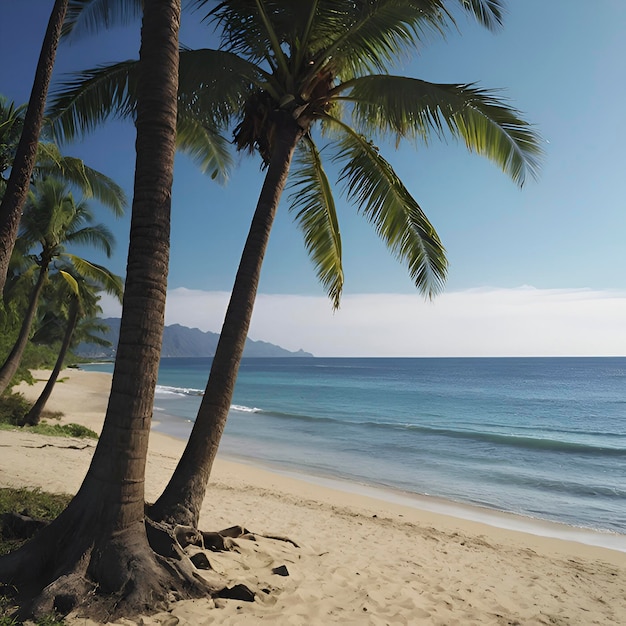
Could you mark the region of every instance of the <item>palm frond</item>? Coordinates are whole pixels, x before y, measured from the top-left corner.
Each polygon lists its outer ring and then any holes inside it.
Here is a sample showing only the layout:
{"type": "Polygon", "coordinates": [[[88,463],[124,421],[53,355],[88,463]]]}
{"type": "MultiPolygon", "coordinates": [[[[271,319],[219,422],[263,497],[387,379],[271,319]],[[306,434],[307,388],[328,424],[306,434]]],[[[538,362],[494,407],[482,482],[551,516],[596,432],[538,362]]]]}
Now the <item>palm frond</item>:
{"type": "Polygon", "coordinates": [[[220,126],[228,123],[233,115],[237,115],[242,108],[246,98],[255,89],[266,86],[271,77],[256,65],[232,53],[223,50],[205,49],[192,50],[182,47],[180,54],[179,79],[179,107],[194,113],[200,119],[211,119],[213,125],[220,126]]]}
{"type": "Polygon", "coordinates": [[[290,210],[296,212],[295,220],[303,234],[306,249],[312,259],[318,277],[332,302],[334,309],[339,308],[344,279],[342,264],[342,244],[335,204],[330,183],[322,166],[321,157],[311,138],[307,136],[299,146],[294,162],[293,172],[291,181],[290,210]]]}
{"type": "Polygon", "coordinates": [[[64,241],[69,244],[81,244],[88,245],[101,250],[109,257],[111,256],[113,247],[115,242],[113,235],[109,229],[102,224],[97,224],[92,226],[88,226],[67,234],[64,241]]]}
{"type": "MultiPolygon", "coordinates": [[[[254,63],[265,61],[275,70],[276,65],[272,63],[270,52],[272,48],[272,42],[259,11],[255,0],[227,0],[223,2],[218,2],[216,6],[208,12],[205,19],[215,25],[220,34],[220,48],[238,54],[254,63]]],[[[286,3],[270,2],[265,3],[269,12],[273,23],[276,25],[277,11],[283,11],[287,8],[286,3]]],[[[197,0],[195,4],[202,6],[209,4],[209,0],[197,0]]]]}
{"type": "Polygon", "coordinates": [[[59,273],[65,282],[72,293],[74,295],[78,298],[80,294],[78,282],[69,272],[63,270],[59,270],[59,273]]]}
{"type": "Polygon", "coordinates": [[[142,14],[143,0],[69,0],[66,16],[61,33],[62,37],[77,37],[83,34],[90,34],[97,33],[116,24],[127,24],[139,18],[142,14]]]}
{"type": "Polygon", "coordinates": [[[367,219],[374,225],[378,234],[397,258],[407,264],[410,275],[419,291],[432,298],[443,288],[447,271],[447,262],[443,246],[435,230],[418,204],[374,145],[349,127],[335,120],[336,124],[342,126],[344,131],[335,160],[343,164],[340,174],[348,199],[354,202],[367,219]]]}
{"type": "Polygon", "coordinates": [[[74,74],[71,79],[60,84],[51,95],[47,113],[50,120],[51,133],[57,141],[70,141],[92,131],[101,123],[109,117],[124,118],[134,117],[136,85],[138,78],[138,61],[131,60],[102,66],[74,74]]]}
{"type": "Polygon", "coordinates": [[[455,0],[460,4],[462,9],[469,13],[482,25],[489,30],[494,31],[500,28],[503,24],[504,12],[504,4],[503,0],[455,0]]]}
{"type": "Polygon", "coordinates": [[[228,179],[229,171],[233,164],[229,149],[231,144],[223,135],[211,128],[204,125],[193,117],[187,117],[179,112],[177,127],[177,149],[186,154],[193,160],[203,173],[209,173],[211,178],[223,183],[228,179]]]}
{"type": "Polygon", "coordinates": [[[377,2],[340,2],[342,11],[335,7],[335,22],[332,26],[334,33],[331,41],[317,55],[312,71],[317,73],[323,64],[331,64],[343,81],[365,73],[376,72],[386,73],[408,51],[420,48],[433,35],[443,36],[449,19],[444,0],[381,0],[377,2]]]}
{"type": "Polygon", "coordinates": [[[123,294],[123,282],[121,278],[113,273],[105,267],[91,262],[73,254],[66,253],[64,256],[71,264],[80,277],[94,282],[98,289],[102,290],[109,294],[114,296],[121,301],[123,294]]]}
{"type": "Polygon", "coordinates": [[[344,98],[354,103],[354,117],[356,126],[367,135],[395,134],[399,138],[418,138],[426,141],[433,134],[442,139],[447,133],[464,141],[467,149],[487,157],[498,165],[519,185],[523,185],[527,175],[537,176],[542,153],[540,138],[531,125],[524,121],[518,111],[509,107],[492,92],[469,85],[429,83],[418,79],[394,76],[378,75],[354,79],[349,86],[349,95],[344,98]]]}
{"type": "Polygon", "coordinates": [[[119,217],[123,215],[127,200],[124,190],[109,177],[96,170],[85,165],[81,159],[62,155],[56,145],[51,143],[40,143],[38,147],[38,155],[34,173],[35,180],[42,177],[53,177],[66,182],[76,187],[84,197],[89,198],[93,197],[119,217]]]}

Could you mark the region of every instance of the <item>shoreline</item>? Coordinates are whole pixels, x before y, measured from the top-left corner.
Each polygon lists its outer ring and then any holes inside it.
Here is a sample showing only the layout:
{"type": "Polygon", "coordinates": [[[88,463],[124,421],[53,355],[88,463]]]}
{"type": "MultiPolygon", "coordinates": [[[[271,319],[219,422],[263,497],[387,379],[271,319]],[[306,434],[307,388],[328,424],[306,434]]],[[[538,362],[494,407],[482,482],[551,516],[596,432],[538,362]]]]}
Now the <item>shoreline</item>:
{"type": "MultiPolygon", "coordinates": [[[[256,458],[238,454],[218,452],[219,459],[255,468],[339,492],[373,499],[385,504],[395,504],[418,510],[447,516],[470,522],[480,523],[495,528],[520,532],[542,537],[564,540],[626,553],[626,534],[582,526],[576,526],[544,518],[527,516],[517,513],[444,498],[439,496],[405,491],[389,486],[355,481],[339,476],[317,474],[282,465],[265,462],[256,458]]],[[[158,412],[152,426],[153,431],[185,443],[188,435],[190,420],[163,412],[158,412]]]]}
{"type": "MultiPolygon", "coordinates": [[[[352,491],[338,490],[335,481],[319,481],[217,455],[199,523],[203,530],[214,530],[240,524],[254,532],[257,541],[238,541],[238,552],[211,554],[211,566],[230,584],[242,583],[260,591],[254,602],[198,600],[174,603],[167,612],[142,621],[146,624],[159,624],[170,614],[183,626],[210,624],[251,624],[262,620],[296,624],[491,624],[498,626],[508,623],[546,624],[626,623],[626,560],[622,551],[507,527],[515,517],[502,514],[506,528],[448,514],[450,504],[428,499],[438,510],[416,507],[399,496],[394,501],[377,498],[378,492],[352,485],[352,491]],[[290,576],[275,576],[273,567],[286,565],[290,576]],[[268,538],[287,537],[299,546],[268,538]]],[[[90,440],[66,440],[16,431],[0,431],[0,486],[37,487],[49,491],[75,493],[83,479],[96,444],[90,440]]],[[[63,411],[62,422],[78,422],[97,431],[101,430],[112,375],[78,370],[64,370],[51,398],[49,409],[63,411]]],[[[184,441],[152,429],[146,475],[146,499],[153,502],[168,481],[184,447],[184,441]]],[[[42,381],[31,387],[24,385],[17,389],[32,399],[43,385],[42,381]]],[[[67,624],[93,626],[78,619],[67,624]]]]}

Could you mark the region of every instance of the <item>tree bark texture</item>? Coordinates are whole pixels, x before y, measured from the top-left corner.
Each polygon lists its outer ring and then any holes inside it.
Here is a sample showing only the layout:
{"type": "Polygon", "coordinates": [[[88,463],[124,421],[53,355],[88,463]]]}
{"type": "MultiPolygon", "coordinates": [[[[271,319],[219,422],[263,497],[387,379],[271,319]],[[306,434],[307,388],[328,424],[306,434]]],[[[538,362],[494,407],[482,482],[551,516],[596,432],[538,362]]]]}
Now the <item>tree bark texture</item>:
{"type": "Polygon", "coordinates": [[[61,515],[21,549],[0,558],[0,582],[18,588],[23,612],[41,614],[55,609],[63,615],[80,606],[81,614],[103,622],[160,609],[170,597],[191,597],[207,593],[208,588],[186,564],[185,559],[171,560],[151,550],[144,521],[144,486],[146,457],[163,328],[168,265],[171,192],[176,130],[178,62],[178,35],[180,20],[180,0],[145,0],[138,94],[135,184],[125,293],[118,350],[104,427],[87,474],[79,491],[61,515]]]}
{"type": "Polygon", "coordinates": [[[303,133],[302,129],[289,113],[276,111],[276,142],[243,252],[204,394],[187,446],[168,485],[149,513],[152,519],[197,527],[199,515],[211,470],[228,416],[236,380],[252,315],[264,256],[279,202],[286,183],[294,150],[303,133]]]}
{"type": "Polygon", "coordinates": [[[54,65],[60,35],[69,0],[55,0],[43,42],[20,139],[5,192],[0,204],[0,294],[4,289],[10,258],[16,241],[21,214],[26,199],[35,162],[48,91],[54,65]]]}
{"type": "Polygon", "coordinates": [[[67,324],[66,329],[55,365],[44,388],[35,403],[21,421],[20,426],[28,425],[31,426],[39,424],[42,412],[53,390],[58,378],[71,343],[74,331],[78,322],[80,307],[78,297],[72,297],[70,304],[67,324]]]}

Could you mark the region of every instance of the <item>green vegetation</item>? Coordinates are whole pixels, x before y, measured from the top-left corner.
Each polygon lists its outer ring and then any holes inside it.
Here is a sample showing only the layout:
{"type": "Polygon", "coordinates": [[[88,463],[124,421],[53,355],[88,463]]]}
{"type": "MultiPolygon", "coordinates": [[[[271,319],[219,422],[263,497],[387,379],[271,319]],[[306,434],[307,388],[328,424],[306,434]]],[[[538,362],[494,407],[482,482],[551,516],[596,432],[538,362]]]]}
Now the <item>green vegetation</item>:
{"type": "MultiPolygon", "coordinates": [[[[5,488],[0,488],[0,519],[6,513],[19,513],[36,519],[51,520],[57,517],[64,509],[71,500],[71,496],[63,494],[54,494],[43,492],[37,489],[33,490],[23,488],[19,489],[5,488]]],[[[13,616],[17,608],[13,597],[6,593],[0,596],[0,626],[19,626],[23,623],[13,616]]],[[[18,538],[7,536],[2,528],[0,532],[0,556],[20,547],[27,540],[18,538]]],[[[54,615],[44,615],[34,622],[35,626],[61,626],[66,623],[54,615]]]]}
{"type": "MultiPolygon", "coordinates": [[[[19,513],[36,519],[51,520],[56,518],[64,509],[71,499],[70,495],[45,493],[37,489],[32,490],[24,488],[17,489],[11,488],[0,488],[0,517],[6,513],[19,513]]],[[[0,554],[5,554],[17,548],[24,543],[24,539],[5,537],[4,531],[0,537],[0,554]]]]}
{"type": "MultiPolygon", "coordinates": [[[[27,414],[31,407],[30,403],[26,400],[22,394],[6,394],[0,397],[0,429],[12,429],[16,428],[23,417],[27,414]]],[[[45,435],[67,437],[90,438],[98,438],[97,433],[87,427],[77,424],[64,424],[66,425],[43,423],[34,426],[23,426],[28,432],[45,435]]],[[[43,417],[48,419],[58,419],[62,414],[48,411],[44,411],[43,417]]]]}
{"type": "MultiPolygon", "coordinates": [[[[52,369],[56,361],[60,346],[60,342],[48,345],[36,345],[29,342],[26,347],[22,360],[18,369],[11,381],[11,385],[19,384],[22,381],[26,381],[31,384],[35,382],[31,374],[31,370],[38,369],[52,369]]],[[[9,322],[3,325],[0,321],[0,359],[3,361],[9,353],[16,340],[19,329],[11,326],[9,322]]],[[[71,362],[76,362],[79,360],[72,357],[71,362]]],[[[0,312],[0,319],[1,321],[2,316],[0,312]]]]}

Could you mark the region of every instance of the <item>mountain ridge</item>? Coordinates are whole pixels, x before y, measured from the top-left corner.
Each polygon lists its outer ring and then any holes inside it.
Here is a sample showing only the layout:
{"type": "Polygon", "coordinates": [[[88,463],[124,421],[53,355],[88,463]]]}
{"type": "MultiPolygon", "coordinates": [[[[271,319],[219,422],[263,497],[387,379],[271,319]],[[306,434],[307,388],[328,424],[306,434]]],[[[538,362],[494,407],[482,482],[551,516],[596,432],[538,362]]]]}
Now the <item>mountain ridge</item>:
{"type": "MultiPolygon", "coordinates": [[[[172,357],[210,357],[214,356],[220,334],[195,328],[191,328],[178,324],[173,324],[164,327],[163,343],[161,355],[163,358],[172,357]]],[[[109,348],[103,347],[93,344],[81,343],[75,351],[77,355],[86,358],[114,358],[119,336],[120,318],[106,318],[101,321],[109,326],[109,332],[100,335],[113,345],[109,348]]],[[[301,349],[294,352],[272,343],[247,339],[243,356],[247,358],[274,357],[310,357],[315,356],[301,349]]]]}

